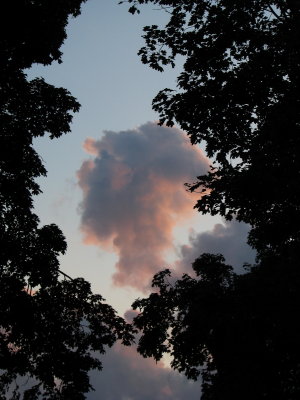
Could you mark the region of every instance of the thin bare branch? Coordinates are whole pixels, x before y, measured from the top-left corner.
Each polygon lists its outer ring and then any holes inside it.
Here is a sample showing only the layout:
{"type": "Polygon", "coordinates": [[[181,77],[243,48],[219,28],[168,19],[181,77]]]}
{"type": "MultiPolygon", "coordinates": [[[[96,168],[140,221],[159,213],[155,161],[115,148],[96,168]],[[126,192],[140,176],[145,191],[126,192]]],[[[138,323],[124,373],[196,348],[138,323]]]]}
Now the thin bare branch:
{"type": "Polygon", "coordinates": [[[268,7],[270,11],[273,15],[274,17],[275,15],[275,18],[281,21],[284,21],[283,17],[282,19],[280,15],[276,13],[272,6],[269,4],[268,3],[268,7]]]}
{"type": "Polygon", "coordinates": [[[70,276],[63,272],[64,271],[59,270],[58,272],[64,276],[65,277],[72,281],[74,281],[74,279],[70,277],[70,276]]]}

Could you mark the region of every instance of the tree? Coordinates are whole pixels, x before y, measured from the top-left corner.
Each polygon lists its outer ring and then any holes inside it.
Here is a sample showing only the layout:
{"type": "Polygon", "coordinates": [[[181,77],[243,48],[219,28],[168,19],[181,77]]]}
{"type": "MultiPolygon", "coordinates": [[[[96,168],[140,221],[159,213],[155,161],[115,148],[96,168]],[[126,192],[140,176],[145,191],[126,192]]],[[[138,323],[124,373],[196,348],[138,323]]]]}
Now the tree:
{"type": "Polygon", "coordinates": [[[216,161],[209,174],[199,177],[196,183],[189,186],[192,191],[201,188],[203,194],[196,206],[201,213],[219,214],[230,220],[234,216],[239,220],[251,224],[250,241],[260,252],[269,247],[299,244],[299,156],[299,114],[300,56],[299,27],[300,3],[295,0],[282,1],[254,0],[183,1],[163,0],[128,0],[132,4],[131,13],[139,11],[137,5],[151,3],[158,5],[170,15],[169,21],[163,29],[155,25],[144,27],[146,45],[139,52],[143,62],[160,71],[168,64],[175,65],[177,55],[185,57],[184,68],[177,81],[178,90],[163,89],[154,99],[153,106],[160,115],[160,122],[172,126],[175,120],[187,132],[193,144],[205,141],[208,156],[216,161]]]}
{"type": "Polygon", "coordinates": [[[300,366],[299,326],[296,316],[299,312],[300,297],[299,293],[300,271],[293,259],[280,258],[276,255],[263,261],[246,274],[238,275],[233,272],[231,266],[225,264],[224,259],[221,255],[204,254],[192,263],[197,278],[192,278],[186,274],[173,285],[169,282],[170,271],[166,270],[155,275],[152,285],[158,289],[146,299],[137,299],[132,308],[141,310],[134,322],[136,327],[143,332],[139,342],[138,351],[145,357],[153,357],[158,361],[166,351],[172,356],[171,367],[185,373],[188,378],[196,380],[201,374],[202,384],[201,400],[264,400],[271,400],[277,398],[284,400],[298,399],[300,394],[299,376],[300,366]]]}
{"type": "Polygon", "coordinates": [[[34,63],[49,64],[53,61],[61,62],[60,47],[66,37],[65,30],[69,16],[77,16],[80,12],[80,6],[86,0],[72,0],[30,1],[4,1],[1,14],[0,67],[0,239],[0,399],[38,399],[85,399],[84,393],[91,389],[88,373],[92,369],[101,369],[101,362],[95,352],[102,353],[118,339],[128,345],[132,340],[132,328],[98,295],[92,294],[89,283],[80,278],[72,279],[60,271],[58,256],[66,252],[66,244],[63,234],[55,224],[40,226],[39,220],[33,211],[33,197],[41,191],[35,179],[47,173],[32,144],[34,138],[48,134],[52,140],[69,131],[73,113],[79,111],[79,103],[67,90],[49,85],[42,79],[27,80],[24,70],[34,63]]]}
{"type": "Polygon", "coordinates": [[[211,170],[188,186],[191,191],[200,190],[201,196],[195,207],[202,213],[218,214],[229,220],[233,218],[251,224],[249,243],[258,251],[257,264],[249,268],[249,272],[241,276],[234,274],[220,255],[202,255],[194,264],[197,280],[185,275],[172,286],[167,282],[168,270],[154,276],[153,285],[159,289],[146,299],[136,301],[133,307],[142,309],[134,324],[143,332],[139,344],[139,351],[145,356],[153,356],[158,360],[166,350],[173,356],[172,366],[192,378],[202,375],[203,399],[295,399],[299,397],[299,376],[300,356],[297,338],[300,333],[294,318],[300,311],[298,262],[300,235],[299,228],[300,214],[299,191],[300,163],[299,159],[300,141],[299,128],[300,80],[299,1],[235,0],[129,0],[131,13],[139,12],[140,5],[155,4],[170,16],[164,28],[153,25],[144,28],[145,45],[139,52],[142,62],[159,71],[167,65],[176,66],[176,57],[181,56],[186,60],[177,81],[177,90],[165,89],[158,93],[153,102],[153,108],[160,114],[160,123],[171,126],[176,122],[187,132],[193,144],[205,142],[208,156],[212,159],[211,170]]]}

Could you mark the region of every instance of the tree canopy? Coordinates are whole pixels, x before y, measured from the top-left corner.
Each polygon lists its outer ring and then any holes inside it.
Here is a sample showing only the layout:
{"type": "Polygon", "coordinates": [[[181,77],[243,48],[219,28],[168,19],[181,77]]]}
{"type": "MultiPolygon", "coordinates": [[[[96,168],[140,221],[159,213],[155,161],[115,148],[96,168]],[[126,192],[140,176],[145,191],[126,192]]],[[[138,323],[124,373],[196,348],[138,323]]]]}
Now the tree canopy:
{"type": "Polygon", "coordinates": [[[259,0],[205,0],[201,1],[145,0],[129,0],[131,13],[137,12],[140,4],[155,4],[171,16],[165,27],[149,26],[144,28],[145,45],[139,53],[143,62],[160,71],[168,64],[175,65],[177,55],[185,58],[183,69],[177,80],[177,90],[164,89],[154,98],[153,107],[160,113],[160,122],[171,126],[176,121],[189,135],[192,143],[205,142],[207,154],[216,161],[209,174],[199,177],[197,182],[190,185],[191,191],[201,187],[203,194],[196,206],[202,213],[219,214],[229,219],[233,217],[251,224],[250,242],[259,250],[298,242],[299,234],[299,157],[299,101],[300,67],[299,24],[300,6],[297,0],[275,1],[259,0]]]}
{"type": "Polygon", "coordinates": [[[131,13],[139,13],[142,5],[153,4],[169,17],[165,26],[152,25],[144,28],[145,45],[139,52],[142,62],[161,72],[168,65],[175,66],[179,55],[184,59],[183,69],[177,79],[177,89],[162,89],[153,101],[153,108],[160,114],[160,123],[171,126],[176,122],[187,132],[193,144],[205,143],[207,155],[212,159],[211,171],[186,186],[192,191],[200,191],[201,195],[195,207],[204,214],[220,215],[229,220],[233,218],[250,224],[249,244],[257,250],[257,264],[248,268],[248,272],[240,276],[235,274],[220,255],[203,254],[193,265],[197,277],[184,276],[173,285],[168,281],[169,271],[163,271],[154,277],[153,285],[157,290],[146,299],[138,300],[133,305],[141,310],[134,323],[142,332],[138,350],[145,356],[152,356],[158,360],[165,351],[173,356],[172,366],[192,378],[202,377],[202,399],[295,399],[299,397],[299,373],[300,357],[297,339],[300,333],[295,318],[300,311],[298,254],[300,238],[300,205],[299,198],[300,154],[299,115],[300,94],[300,3],[296,0],[243,0],[129,0],[131,13]]]}
{"type": "Polygon", "coordinates": [[[300,352],[298,319],[300,297],[299,292],[300,272],[295,260],[277,256],[269,257],[245,274],[236,275],[221,255],[202,254],[192,265],[197,277],[193,278],[186,274],[173,284],[169,281],[171,274],[169,270],[162,271],[153,278],[153,285],[156,290],[147,299],[137,299],[132,308],[141,310],[134,321],[135,325],[143,333],[139,342],[138,351],[145,357],[153,357],[159,361],[166,351],[172,356],[171,366],[195,381],[201,375],[202,387],[201,400],[264,400],[272,400],[278,398],[285,400],[298,399],[300,394],[299,377],[300,352]]]}
{"type": "Polygon", "coordinates": [[[81,278],[73,279],[60,272],[58,256],[65,253],[67,246],[63,234],[55,224],[41,226],[38,218],[33,211],[33,196],[41,192],[36,179],[47,174],[41,159],[33,147],[33,138],[49,134],[50,140],[70,131],[73,113],[78,111],[80,106],[76,99],[64,88],[56,88],[40,78],[29,81],[24,70],[36,63],[49,64],[53,61],[61,61],[60,47],[66,37],[65,30],[69,17],[80,14],[80,6],[86,0],[65,0],[29,1],[5,1],[1,9],[0,66],[0,259],[0,399],[8,399],[57,399],[85,399],[84,393],[91,389],[88,373],[91,369],[102,369],[98,355],[120,338],[126,345],[132,341],[132,329],[101,297],[91,292],[90,284],[81,278]]]}
{"type": "Polygon", "coordinates": [[[61,62],[61,58],[62,54],[60,48],[66,38],[66,28],[69,18],[78,16],[80,13],[81,6],[87,0],[66,0],[62,1],[58,0],[33,1],[23,0],[6,0],[2,6],[0,34],[2,39],[0,46],[0,57],[1,69],[6,67],[15,70],[20,70],[31,67],[35,63],[40,63],[44,65],[48,65],[55,61],[61,62]]]}

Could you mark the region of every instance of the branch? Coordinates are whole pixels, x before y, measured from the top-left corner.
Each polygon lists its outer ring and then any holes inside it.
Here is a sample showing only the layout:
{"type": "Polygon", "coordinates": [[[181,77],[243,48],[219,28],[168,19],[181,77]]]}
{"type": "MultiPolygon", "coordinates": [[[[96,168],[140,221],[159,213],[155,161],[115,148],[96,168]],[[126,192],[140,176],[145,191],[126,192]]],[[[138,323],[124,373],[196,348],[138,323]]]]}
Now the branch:
{"type": "Polygon", "coordinates": [[[171,12],[167,9],[171,9],[174,7],[170,6],[165,6],[161,5],[160,8],[152,9],[155,11],[160,11],[162,10],[170,14],[172,14],[172,12],[171,12]]]}
{"type": "Polygon", "coordinates": [[[75,280],[68,275],[62,271],[60,270],[57,271],[65,277],[72,281],[73,281],[75,280]]]}
{"type": "Polygon", "coordinates": [[[283,22],[285,20],[283,19],[282,19],[280,15],[275,12],[272,6],[268,3],[268,7],[271,13],[274,15],[277,20],[278,18],[278,20],[283,22]]]}

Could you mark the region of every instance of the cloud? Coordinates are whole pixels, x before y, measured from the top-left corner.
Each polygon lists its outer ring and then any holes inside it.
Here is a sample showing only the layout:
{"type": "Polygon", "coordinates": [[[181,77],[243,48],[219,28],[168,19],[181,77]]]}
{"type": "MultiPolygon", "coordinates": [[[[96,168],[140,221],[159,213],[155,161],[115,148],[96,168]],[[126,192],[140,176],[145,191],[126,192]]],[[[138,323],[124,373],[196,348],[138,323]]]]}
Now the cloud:
{"type": "Polygon", "coordinates": [[[184,183],[194,181],[195,177],[206,172],[209,166],[209,161],[198,147],[192,145],[184,132],[176,128],[161,127],[150,122],[135,129],[119,132],[106,131],[100,140],[87,139],[84,147],[94,158],[84,162],[78,172],[79,184],[83,191],[84,197],[81,206],[82,219],[81,224],[85,242],[103,247],[111,247],[118,253],[119,258],[113,278],[114,284],[121,286],[126,285],[141,289],[148,285],[154,273],[165,267],[164,254],[172,245],[172,233],[176,224],[192,215],[196,198],[185,190],[184,183]]]}
{"type": "Polygon", "coordinates": [[[195,382],[189,381],[183,376],[169,368],[165,368],[162,363],[157,363],[152,359],[146,359],[138,354],[134,346],[127,348],[117,343],[112,349],[109,349],[105,356],[101,357],[103,364],[103,370],[100,372],[91,372],[91,383],[96,391],[87,394],[87,400],[118,400],[198,400],[200,397],[200,382],[195,382]]]}
{"type": "Polygon", "coordinates": [[[188,273],[192,271],[191,263],[203,253],[219,253],[223,254],[228,264],[232,265],[237,273],[241,273],[244,272],[243,265],[245,263],[254,263],[256,253],[247,243],[247,238],[250,227],[246,224],[235,221],[224,221],[224,224],[216,224],[212,230],[210,231],[199,233],[192,232],[189,239],[189,244],[181,246],[179,250],[180,254],[180,258],[175,263],[177,274],[188,273]]]}

